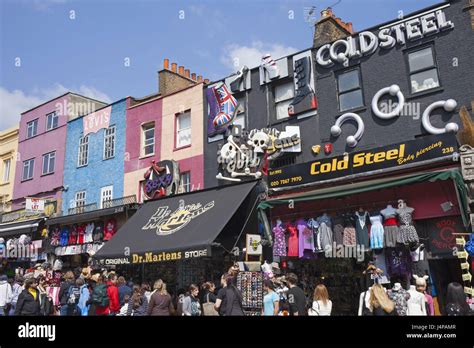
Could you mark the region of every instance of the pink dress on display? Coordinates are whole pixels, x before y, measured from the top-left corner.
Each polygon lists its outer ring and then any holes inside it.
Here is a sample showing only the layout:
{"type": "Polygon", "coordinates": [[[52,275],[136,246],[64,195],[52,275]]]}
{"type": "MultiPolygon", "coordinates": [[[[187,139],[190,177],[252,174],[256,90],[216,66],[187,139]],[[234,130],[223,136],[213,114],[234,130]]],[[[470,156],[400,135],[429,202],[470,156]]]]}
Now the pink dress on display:
{"type": "Polygon", "coordinates": [[[298,257],[299,255],[299,248],[298,231],[296,227],[294,226],[289,225],[287,228],[288,233],[289,232],[290,236],[288,242],[288,257],[298,257]]]}

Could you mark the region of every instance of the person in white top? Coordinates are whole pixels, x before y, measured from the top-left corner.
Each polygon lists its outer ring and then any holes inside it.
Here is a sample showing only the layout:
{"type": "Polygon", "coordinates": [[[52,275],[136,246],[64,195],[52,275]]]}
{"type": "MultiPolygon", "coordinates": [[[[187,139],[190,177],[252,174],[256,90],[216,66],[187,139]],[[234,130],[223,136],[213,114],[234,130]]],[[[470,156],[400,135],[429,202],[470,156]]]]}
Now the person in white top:
{"type": "Polygon", "coordinates": [[[417,291],[415,285],[411,285],[409,290],[407,291],[410,295],[410,297],[406,304],[408,305],[407,314],[409,316],[425,316],[427,315],[426,308],[426,299],[424,294],[417,291]]]}
{"type": "Polygon", "coordinates": [[[330,316],[332,309],[332,302],[333,301],[329,300],[328,291],[325,285],[319,284],[315,289],[314,294],[314,298],[312,306],[308,311],[308,315],[313,316],[330,316]]]}

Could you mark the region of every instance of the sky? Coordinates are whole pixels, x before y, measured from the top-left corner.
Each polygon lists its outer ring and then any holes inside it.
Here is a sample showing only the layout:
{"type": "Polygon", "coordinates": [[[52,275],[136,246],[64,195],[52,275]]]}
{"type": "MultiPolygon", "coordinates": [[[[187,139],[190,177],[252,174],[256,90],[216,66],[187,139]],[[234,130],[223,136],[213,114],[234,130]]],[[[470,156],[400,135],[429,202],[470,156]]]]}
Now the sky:
{"type": "Polygon", "coordinates": [[[314,23],[322,9],[331,5],[336,16],[347,22],[352,22],[356,32],[443,1],[436,0],[200,0],[0,0],[0,131],[19,123],[20,113],[68,91],[74,92],[107,102],[112,102],[127,96],[140,97],[158,92],[157,71],[163,67],[163,59],[167,58],[212,81],[229,75],[245,64],[250,67],[258,66],[263,54],[270,53],[275,59],[312,46],[314,23]],[[313,5],[315,9],[313,17],[306,14],[313,5]]]}

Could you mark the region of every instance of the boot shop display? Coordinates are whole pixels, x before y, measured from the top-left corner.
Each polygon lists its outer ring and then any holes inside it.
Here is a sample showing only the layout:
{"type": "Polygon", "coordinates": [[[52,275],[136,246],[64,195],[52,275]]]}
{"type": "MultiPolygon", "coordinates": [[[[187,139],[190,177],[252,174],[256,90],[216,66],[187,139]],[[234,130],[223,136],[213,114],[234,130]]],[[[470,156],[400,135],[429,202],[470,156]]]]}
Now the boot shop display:
{"type": "Polygon", "coordinates": [[[211,137],[216,135],[225,133],[227,129],[232,123],[238,111],[238,104],[236,100],[223,82],[221,82],[215,86],[207,88],[206,93],[207,101],[209,106],[208,121],[208,136],[211,137]]]}
{"type": "Polygon", "coordinates": [[[310,110],[317,108],[317,101],[315,93],[311,86],[311,60],[309,56],[308,56],[298,59],[294,63],[294,76],[296,84],[296,91],[295,96],[293,100],[290,104],[288,108],[288,114],[291,116],[297,115],[310,110]]]}

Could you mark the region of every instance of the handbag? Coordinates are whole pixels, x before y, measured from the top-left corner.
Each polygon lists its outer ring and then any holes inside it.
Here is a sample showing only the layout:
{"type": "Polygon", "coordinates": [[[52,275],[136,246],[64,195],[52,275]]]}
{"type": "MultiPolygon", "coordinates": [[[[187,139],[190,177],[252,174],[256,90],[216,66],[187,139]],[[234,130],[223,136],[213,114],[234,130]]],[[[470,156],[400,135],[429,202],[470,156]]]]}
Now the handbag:
{"type": "Polygon", "coordinates": [[[205,302],[202,306],[203,308],[203,312],[205,316],[217,316],[219,315],[217,311],[216,311],[214,307],[214,303],[213,303],[209,301],[209,297],[210,293],[208,293],[206,297],[206,304],[205,302]]]}
{"type": "Polygon", "coordinates": [[[308,312],[308,316],[319,316],[320,311],[320,307],[319,302],[315,301],[316,302],[318,306],[318,310],[317,311],[314,307],[314,305],[310,308],[309,308],[308,312]]]}

